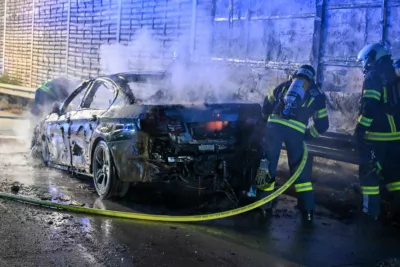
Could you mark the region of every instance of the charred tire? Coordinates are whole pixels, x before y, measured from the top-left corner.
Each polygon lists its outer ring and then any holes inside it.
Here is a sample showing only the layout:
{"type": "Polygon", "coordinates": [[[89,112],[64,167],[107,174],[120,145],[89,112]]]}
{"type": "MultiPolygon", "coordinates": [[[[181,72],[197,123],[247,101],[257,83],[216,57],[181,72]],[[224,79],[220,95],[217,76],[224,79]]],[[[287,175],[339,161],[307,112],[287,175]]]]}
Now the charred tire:
{"type": "Polygon", "coordinates": [[[94,151],[92,160],[93,174],[93,179],[96,190],[99,196],[103,199],[109,199],[115,197],[122,197],[126,194],[129,189],[130,183],[120,181],[118,177],[114,162],[111,154],[107,145],[104,141],[100,141],[96,146],[94,151]]]}

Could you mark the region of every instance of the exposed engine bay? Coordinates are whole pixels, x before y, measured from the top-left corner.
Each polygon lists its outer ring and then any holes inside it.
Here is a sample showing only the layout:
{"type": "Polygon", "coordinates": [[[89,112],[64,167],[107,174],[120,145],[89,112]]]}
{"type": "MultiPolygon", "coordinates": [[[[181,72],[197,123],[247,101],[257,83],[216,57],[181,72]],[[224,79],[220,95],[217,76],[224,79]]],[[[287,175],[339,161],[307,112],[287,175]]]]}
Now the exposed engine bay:
{"type": "Polygon", "coordinates": [[[159,182],[178,182],[188,188],[197,189],[201,193],[233,190],[237,192],[248,188],[258,166],[260,157],[260,145],[263,128],[260,118],[256,117],[257,111],[253,115],[252,119],[229,121],[216,120],[212,121],[184,123],[170,119],[165,119],[164,114],[158,110],[158,115],[153,114],[141,121],[142,130],[149,134],[148,147],[149,163],[153,168],[151,180],[159,182]]]}

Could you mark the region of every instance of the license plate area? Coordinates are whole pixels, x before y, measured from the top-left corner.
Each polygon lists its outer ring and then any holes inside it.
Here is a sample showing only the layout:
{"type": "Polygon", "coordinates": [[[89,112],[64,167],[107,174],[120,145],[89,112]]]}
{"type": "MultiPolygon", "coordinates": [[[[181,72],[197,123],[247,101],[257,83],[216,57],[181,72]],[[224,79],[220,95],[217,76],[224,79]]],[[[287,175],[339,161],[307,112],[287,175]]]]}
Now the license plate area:
{"type": "Polygon", "coordinates": [[[198,147],[199,151],[205,152],[208,151],[208,152],[211,151],[215,151],[215,145],[213,144],[202,144],[204,145],[199,145],[198,147]]]}

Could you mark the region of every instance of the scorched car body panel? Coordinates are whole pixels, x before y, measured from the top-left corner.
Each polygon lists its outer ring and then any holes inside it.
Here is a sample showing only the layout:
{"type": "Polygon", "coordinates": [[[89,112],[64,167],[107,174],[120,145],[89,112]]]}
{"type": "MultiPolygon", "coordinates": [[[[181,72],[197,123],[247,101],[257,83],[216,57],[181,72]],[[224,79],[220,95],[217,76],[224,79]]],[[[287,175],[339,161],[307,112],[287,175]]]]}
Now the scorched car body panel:
{"type": "Polygon", "coordinates": [[[232,101],[232,103],[172,104],[154,105],[154,98],[163,96],[161,88],[152,98],[152,102],[136,98],[130,87],[132,83],[136,88],[140,83],[154,83],[154,87],[166,88],[167,75],[155,73],[151,74],[124,73],[100,77],[86,81],[79,85],[60,107],[60,111],[49,115],[41,127],[43,144],[48,154],[48,165],[67,168],[75,172],[91,175],[101,183],[110,178],[105,172],[122,182],[162,182],[176,180],[191,184],[210,179],[215,183],[215,179],[225,180],[231,182],[235,179],[243,181],[243,173],[253,164],[247,157],[259,148],[258,141],[250,140],[250,136],[262,137],[262,133],[254,136],[254,131],[259,129],[257,123],[261,121],[261,108],[259,104],[232,101]]]}

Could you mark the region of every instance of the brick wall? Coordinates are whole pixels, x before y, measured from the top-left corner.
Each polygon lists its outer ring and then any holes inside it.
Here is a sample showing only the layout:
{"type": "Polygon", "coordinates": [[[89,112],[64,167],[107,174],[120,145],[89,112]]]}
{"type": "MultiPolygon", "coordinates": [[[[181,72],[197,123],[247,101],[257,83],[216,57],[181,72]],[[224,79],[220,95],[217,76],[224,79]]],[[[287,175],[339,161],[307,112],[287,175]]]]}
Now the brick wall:
{"type": "MultiPolygon", "coordinates": [[[[149,28],[162,44],[159,57],[170,60],[175,44],[190,37],[192,18],[192,0],[5,0],[0,2],[0,58],[4,48],[6,57],[0,59],[0,65],[5,65],[5,71],[16,78],[20,78],[25,85],[35,85],[50,76],[60,75],[68,71],[69,76],[88,77],[97,75],[101,72],[99,50],[101,45],[119,42],[124,45],[130,45],[142,28],[149,28]],[[6,38],[3,44],[3,8],[7,4],[6,17],[6,38]]],[[[195,33],[195,48],[198,56],[212,56],[220,58],[268,63],[265,67],[270,68],[269,63],[280,63],[286,67],[293,63],[306,63],[312,60],[312,44],[314,33],[314,23],[316,16],[316,5],[321,0],[287,0],[266,5],[262,0],[249,1],[239,0],[198,0],[195,33]]],[[[325,60],[353,58],[355,51],[367,41],[379,41],[381,34],[381,3],[373,0],[354,0],[345,2],[337,0],[325,0],[326,18],[321,54],[325,60]],[[347,37],[348,32],[355,33],[347,37]]],[[[386,34],[392,45],[395,56],[399,56],[399,39],[396,24],[400,8],[397,0],[388,0],[388,25],[386,34]]],[[[326,80],[332,90],[342,90],[342,86],[333,84],[329,75],[326,80]]],[[[324,70],[333,69],[327,63],[321,66],[324,70]]],[[[161,64],[167,64],[164,59],[161,64]]],[[[186,40],[189,47],[191,42],[186,40]]]]}
{"type": "Polygon", "coordinates": [[[180,45],[185,44],[187,49],[194,46],[196,59],[229,62],[236,68],[234,72],[242,91],[249,99],[259,101],[267,92],[284,79],[300,63],[310,63],[321,70],[319,77],[325,91],[329,91],[331,111],[339,111],[338,121],[350,114],[349,124],[354,124],[355,99],[347,96],[359,91],[362,79],[360,65],[354,61],[356,54],[366,43],[380,41],[383,35],[392,47],[394,59],[400,57],[400,34],[397,24],[400,12],[400,5],[398,0],[387,0],[387,23],[382,23],[382,1],[370,0],[287,0],[276,1],[258,0],[197,0],[195,21],[193,19],[192,0],[2,0],[0,4],[0,64],[8,74],[21,80],[23,85],[35,87],[45,79],[66,74],[78,78],[85,78],[116,70],[141,69],[149,66],[164,69],[170,65],[174,51],[183,51],[180,45]],[[153,40],[150,45],[140,33],[146,30],[153,40]],[[6,6],[6,24],[2,23],[4,6],[6,6]],[[4,25],[6,34],[5,42],[3,42],[4,25]],[[114,66],[103,66],[105,62],[114,66]],[[194,29],[195,34],[193,43],[192,35],[194,29]],[[318,26],[322,20],[322,28],[318,26]]]}
{"type": "Polygon", "coordinates": [[[100,63],[99,50],[101,45],[114,43],[116,42],[118,10],[118,4],[117,0],[71,0],[71,10],[69,34],[68,65],[68,75],[77,78],[84,78],[96,76],[100,74],[100,63]]]}
{"type": "Polygon", "coordinates": [[[156,1],[130,0],[122,0],[121,22],[120,41],[125,47],[130,56],[130,60],[127,65],[132,69],[146,68],[147,69],[164,69],[171,61],[173,56],[173,52],[178,49],[178,43],[185,40],[183,38],[189,36],[191,21],[191,0],[160,0],[156,1]],[[142,34],[144,30],[149,35],[143,36],[142,34]]]}
{"type": "Polygon", "coordinates": [[[25,85],[29,85],[31,77],[31,56],[32,26],[33,4],[33,0],[7,0],[6,7],[6,35],[4,47],[5,51],[5,57],[2,62],[5,66],[4,70],[11,76],[20,80],[25,85]]]}
{"type": "Polygon", "coordinates": [[[33,38],[32,79],[31,87],[33,87],[52,77],[63,75],[66,71],[67,28],[68,12],[68,0],[36,0],[34,7],[34,19],[33,38]]]}

